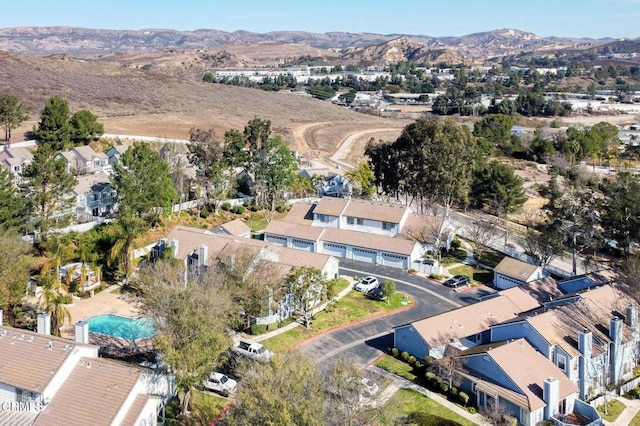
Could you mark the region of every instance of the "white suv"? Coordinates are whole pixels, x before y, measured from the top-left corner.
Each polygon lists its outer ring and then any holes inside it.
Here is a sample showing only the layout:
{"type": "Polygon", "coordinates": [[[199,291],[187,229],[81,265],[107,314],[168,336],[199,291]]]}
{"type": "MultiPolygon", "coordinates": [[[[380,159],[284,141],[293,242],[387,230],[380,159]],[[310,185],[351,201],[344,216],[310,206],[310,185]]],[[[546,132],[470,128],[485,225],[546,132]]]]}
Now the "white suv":
{"type": "Polygon", "coordinates": [[[368,276],[364,278],[360,282],[355,285],[354,289],[363,293],[368,293],[379,285],[378,279],[372,276],[368,276]]]}
{"type": "Polygon", "coordinates": [[[224,396],[228,396],[236,391],[237,386],[237,382],[234,380],[229,378],[225,375],[217,372],[212,372],[208,379],[203,382],[203,385],[205,389],[222,394],[224,396]]]}

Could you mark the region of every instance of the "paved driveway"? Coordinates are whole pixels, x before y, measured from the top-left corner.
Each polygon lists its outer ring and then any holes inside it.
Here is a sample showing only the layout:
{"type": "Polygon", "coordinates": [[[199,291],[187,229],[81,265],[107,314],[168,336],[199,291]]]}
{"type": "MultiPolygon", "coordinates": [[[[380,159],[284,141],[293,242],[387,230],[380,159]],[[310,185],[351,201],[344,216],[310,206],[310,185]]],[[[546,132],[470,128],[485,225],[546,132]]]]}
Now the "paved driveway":
{"type": "Polygon", "coordinates": [[[355,324],[315,338],[300,346],[300,350],[317,361],[321,369],[328,369],[339,356],[345,356],[355,363],[364,365],[370,363],[389,347],[393,346],[393,327],[409,323],[475,302],[475,297],[470,293],[458,293],[435,282],[422,277],[412,275],[401,269],[373,265],[350,260],[340,259],[340,273],[344,275],[357,276],[373,275],[381,281],[388,279],[395,281],[397,290],[412,297],[416,304],[411,308],[395,314],[355,324]]]}

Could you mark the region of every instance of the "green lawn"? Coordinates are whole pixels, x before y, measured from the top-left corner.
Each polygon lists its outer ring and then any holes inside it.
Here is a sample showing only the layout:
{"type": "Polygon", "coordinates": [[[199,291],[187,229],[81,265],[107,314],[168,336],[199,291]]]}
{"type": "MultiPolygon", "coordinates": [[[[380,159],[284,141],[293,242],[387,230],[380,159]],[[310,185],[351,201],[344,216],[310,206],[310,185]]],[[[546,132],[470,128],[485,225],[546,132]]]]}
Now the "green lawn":
{"type": "Polygon", "coordinates": [[[626,407],[623,403],[617,400],[612,400],[607,402],[608,408],[608,414],[604,413],[605,409],[604,405],[597,407],[600,414],[603,419],[610,422],[614,422],[624,410],[626,407]]]}
{"type": "Polygon", "coordinates": [[[480,259],[480,263],[481,263],[489,267],[494,268],[505,256],[504,254],[489,248],[485,248],[480,259]]]}
{"type": "Polygon", "coordinates": [[[381,425],[395,425],[397,420],[408,416],[412,413],[425,413],[420,415],[420,425],[429,426],[455,426],[457,425],[472,426],[476,424],[462,417],[431,399],[415,391],[407,389],[400,389],[396,393],[387,403],[379,413],[380,417],[377,423],[381,425]]]}
{"type": "Polygon", "coordinates": [[[483,269],[477,269],[472,266],[468,265],[463,265],[458,267],[450,269],[449,272],[452,275],[465,275],[470,277],[473,284],[483,284],[490,283],[493,279],[493,272],[483,269]]]}
{"type": "Polygon", "coordinates": [[[636,414],[629,424],[629,426],[640,426],[640,412],[637,414],[636,414]]]}
{"type": "Polygon", "coordinates": [[[384,355],[379,359],[375,362],[375,367],[376,366],[392,373],[411,381],[415,380],[416,376],[413,372],[413,368],[409,364],[397,359],[392,356],[388,355],[384,355]]]}
{"type": "Polygon", "coordinates": [[[463,261],[466,259],[467,253],[464,248],[457,248],[459,249],[454,249],[450,251],[446,255],[442,256],[440,263],[443,267],[447,267],[463,261]]]}
{"type": "Polygon", "coordinates": [[[411,300],[406,298],[403,294],[398,292],[391,297],[388,303],[367,298],[364,294],[354,291],[350,291],[346,296],[341,299],[330,309],[318,313],[313,321],[312,329],[308,330],[302,326],[296,327],[286,332],[265,340],[261,342],[269,349],[277,353],[281,352],[285,352],[297,344],[308,338],[335,327],[351,323],[356,321],[365,319],[377,314],[394,310],[412,303],[411,300]]]}

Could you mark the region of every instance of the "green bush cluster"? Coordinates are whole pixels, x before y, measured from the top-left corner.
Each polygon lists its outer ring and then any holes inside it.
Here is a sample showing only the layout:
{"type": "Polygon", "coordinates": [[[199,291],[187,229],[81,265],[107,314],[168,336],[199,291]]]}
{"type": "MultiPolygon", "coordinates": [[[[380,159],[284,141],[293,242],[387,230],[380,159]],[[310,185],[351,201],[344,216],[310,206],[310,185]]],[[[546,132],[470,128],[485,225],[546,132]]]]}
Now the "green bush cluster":
{"type": "Polygon", "coordinates": [[[250,328],[250,331],[252,335],[258,335],[262,334],[278,329],[281,325],[277,323],[273,323],[271,324],[252,324],[250,328]]]}
{"type": "Polygon", "coordinates": [[[245,211],[246,210],[244,206],[240,205],[236,205],[232,207],[230,211],[235,214],[243,214],[245,211]]]}
{"type": "Polygon", "coordinates": [[[627,392],[624,396],[625,398],[630,399],[639,399],[640,397],[640,388],[638,387],[636,387],[627,392]]]}
{"type": "Polygon", "coordinates": [[[461,242],[458,238],[454,238],[451,242],[450,247],[452,250],[456,250],[460,248],[461,246],[461,242]]]}
{"type": "Polygon", "coordinates": [[[232,206],[229,202],[225,202],[219,207],[223,210],[226,211],[230,211],[232,207],[232,206]]]}
{"type": "Polygon", "coordinates": [[[408,363],[409,361],[410,354],[406,351],[403,351],[400,356],[403,361],[408,363]]]}

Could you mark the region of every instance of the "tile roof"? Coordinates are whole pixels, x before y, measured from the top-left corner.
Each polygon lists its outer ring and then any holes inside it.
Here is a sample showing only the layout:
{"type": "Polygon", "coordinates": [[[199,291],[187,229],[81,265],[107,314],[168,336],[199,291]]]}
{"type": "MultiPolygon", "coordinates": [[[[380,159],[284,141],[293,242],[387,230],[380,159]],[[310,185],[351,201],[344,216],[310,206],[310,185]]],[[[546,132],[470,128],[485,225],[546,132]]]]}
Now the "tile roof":
{"type": "Polygon", "coordinates": [[[325,228],[317,227],[307,226],[300,224],[282,221],[272,220],[266,227],[264,232],[267,234],[271,234],[281,236],[285,236],[312,241],[318,241],[325,228]]]}
{"type": "Polygon", "coordinates": [[[311,213],[315,208],[317,204],[305,203],[297,203],[292,205],[289,211],[285,217],[281,221],[292,223],[296,223],[310,226],[313,221],[313,214],[311,213]]]}
{"type": "Polygon", "coordinates": [[[504,257],[502,261],[494,268],[494,271],[501,274],[518,280],[525,281],[535,272],[538,266],[534,265],[509,257],[504,257]]]}
{"type": "Polygon", "coordinates": [[[399,254],[410,255],[418,243],[411,240],[399,237],[391,237],[356,231],[338,229],[334,228],[325,228],[321,236],[322,241],[348,245],[399,254]]]}
{"type": "Polygon", "coordinates": [[[342,213],[345,216],[360,218],[392,223],[400,223],[405,214],[408,212],[408,207],[400,204],[394,204],[370,201],[354,199],[352,198],[342,213]]]}
{"type": "MultiPolygon", "coordinates": [[[[37,333],[26,330],[0,326],[0,382],[26,390],[41,393],[46,387],[55,373],[69,357],[76,347],[80,346],[76,342],[52,336],[37,333]]],[[[87,347],[97,351],[97,347],[88,345],[81,345],[87,347]]]]}
{"type": "Polygon", "coordinates": [[[529,411],[534,411],[546,406],[543,397],[543,381],[551,376],[559,382],[559,400],[579,391],[577,387],[559,368],[537,351],[524,339],[519,339],[505,345],[497,347],[487,351],[487,355],[493,359],[527,398],[529,411]]]}
{"type": "Polygon", "coordinates": [[[314,210],[314,213],[327,215],[334,216],[340,216],[348,204],[350,200],[342,198],[326,197],[322,197],[317,204],[314,210]]]}
{"type": "Polygon", "coordinates": [[[134,391],[135,385],[143,371],[142,369],[103,358],[82,358],[71,372],[48,406],[40,413],[33,426],[66,425],[64,426],[110,425],[120,410],[129,394],[134,391]]]}
{"type": "Polygon", "coordinates": [[[146,404],[151,398],[148,394],[139,394],[135,399],[132,405],[129,409],[121,424],[122,426],[135,425],[146,404]]]}
{"type": "Polygon", "coordinates": [[[84,194],[88,192],[98,192],[102,191],[106,187],[111,185],[109,176],[105,174],[99,174],[97,175],[85,175],[76,177],[77,183],[74,188],[74,193],[78,195],[84,194]]]}
{"type": "Polygon", "coordinates": [[[228,233],[235,236],[241,236],[250,233],[251,229],[246,223],[239,219],[235,219],[231,221],[223,224],[220,226],[228,233]]]}
{"type": "Polygon", "coordinates": [[[426,342],[433,346],[438,346],[446,343],[451,339],[468,337],[486,330],[492,325],[516,318],[523,308],[527,310],[539,305],[536,300],[517,287],[515,287],[506,294],[500,291],[500,296],[462,307],[412,323],[414,328],[426,342]]]}

